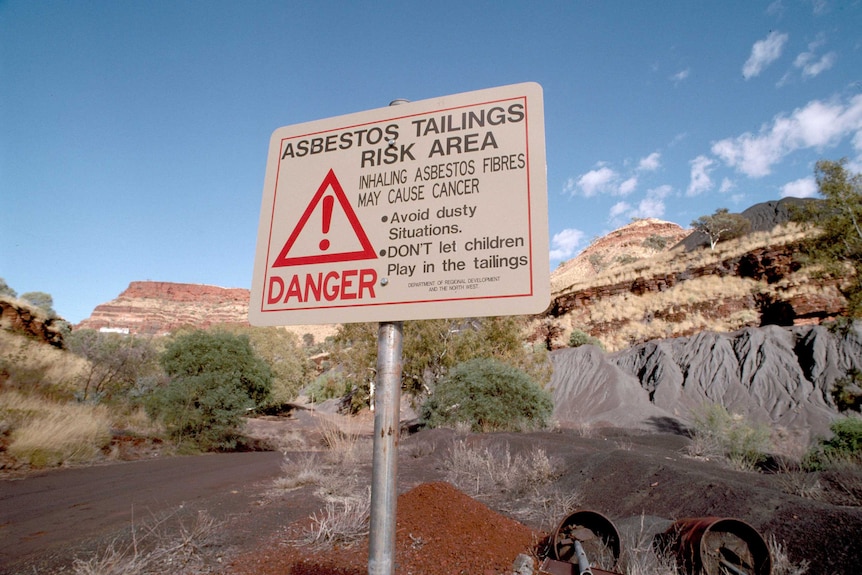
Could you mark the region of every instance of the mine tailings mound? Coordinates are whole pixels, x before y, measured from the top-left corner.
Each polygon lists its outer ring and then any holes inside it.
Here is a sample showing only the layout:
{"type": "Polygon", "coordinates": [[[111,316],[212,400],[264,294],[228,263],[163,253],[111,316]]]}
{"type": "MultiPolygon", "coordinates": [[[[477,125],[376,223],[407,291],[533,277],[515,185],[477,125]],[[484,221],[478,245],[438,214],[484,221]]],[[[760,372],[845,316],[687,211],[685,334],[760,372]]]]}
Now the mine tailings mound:
{"type": "Polygon", "coordinates": [[[702,332],[695,336],[647,342],[617,353],[607,354],[590,345],[552,351],[554,370],[550,386],[554,397],[555,416],[562,426],[602,425],[656,431],[683,430],[691,420],[692,412],[710,404],[719,404],[755,423],[764,423],[787,432],[787,441],[805,447],[813,437],[829,435],[829,424],[840,416],[830,394],[834,383],[853,369],[862,370],[862,324],[857,322],[840,330],[817,326],[747,328],[731,333],[702,332]]]}

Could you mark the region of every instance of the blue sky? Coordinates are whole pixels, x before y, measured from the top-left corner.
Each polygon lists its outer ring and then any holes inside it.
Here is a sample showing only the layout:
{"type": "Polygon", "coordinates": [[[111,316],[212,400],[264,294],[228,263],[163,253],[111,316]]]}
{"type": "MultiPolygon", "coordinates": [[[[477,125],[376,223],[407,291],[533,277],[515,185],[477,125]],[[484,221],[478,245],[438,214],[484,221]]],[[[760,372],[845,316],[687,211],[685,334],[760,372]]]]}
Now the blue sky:
{"type": "Polygon", "coordinates": [[[17,292],[42,291],[52,294],[57,312],[75,324],[125,289],[132,280],[153,280],[250,287],[267,149],[271,132],[278,127],[386,106],[394,98],[417,100],[528,81],[538,82],[544,88],[551,267],[574,256],[595,238],[638,217],[656,217],[683,225],[722,206],[734,211],[787,195],[814,196],[813,167],[816,160],[848,157],[852,169],[862,172],[862,4],[861,0],[697,1],[644,2],[473,2],[107,1],[68,2],[0,0],[0,274],[17,292]]]}

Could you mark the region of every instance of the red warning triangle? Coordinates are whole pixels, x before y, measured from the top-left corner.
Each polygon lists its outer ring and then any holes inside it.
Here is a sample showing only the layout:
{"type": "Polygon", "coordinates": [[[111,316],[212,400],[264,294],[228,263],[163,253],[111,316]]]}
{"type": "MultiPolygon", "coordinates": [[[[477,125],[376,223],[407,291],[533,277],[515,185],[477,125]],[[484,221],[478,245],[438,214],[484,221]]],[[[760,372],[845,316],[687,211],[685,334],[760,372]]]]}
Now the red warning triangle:
{"type": "Polygon", "coordinates": [[[377,255],[349,202],[343,190],[332,169],[330,169],[319,188],[307,207],[272,266],[277,267],[361,260],[366,259],[376,259],[377,255]],[[325,253],[330,244],[328,240],[322,240],[319,245],[320,253],[309,254],[293,257],[288,257],[291,250],[319,203],[323,200],[323,231],[327,233],[333,208],[333,196],[324,195],[330,187],[362,248],[357,250],[331,253],[325,253]]]}

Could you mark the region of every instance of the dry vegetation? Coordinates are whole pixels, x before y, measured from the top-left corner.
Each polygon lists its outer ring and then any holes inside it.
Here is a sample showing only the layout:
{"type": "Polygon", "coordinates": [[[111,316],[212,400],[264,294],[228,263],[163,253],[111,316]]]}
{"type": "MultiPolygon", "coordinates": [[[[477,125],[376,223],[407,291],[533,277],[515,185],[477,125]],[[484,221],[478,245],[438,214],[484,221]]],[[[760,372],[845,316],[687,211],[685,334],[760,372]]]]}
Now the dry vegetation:
{"type": "MultiPolygon", "coordinates": [[[[562,331],[557,341],[567,342],[573,330],[582,330],[597,338],[607,351],[617,351],[639,342],[709,331],[726,332],[760,324],[760,313],[754,304],[756,298],[778,302],[804,295],[815,296],[838,302],[843,300],[836,286],[824,286],[812,281],[813,268],[804,268],[772,284],[732,275],[705,275],[677,281],[675,285],[662,291],[649,291],[639,296],[626,290],[591,301],[588,306],[578,308],[556,320],[562,331]]],[[[598,293],[605,287],[631,284],[640,279],[660,278],[669,275],[690,273],[694,270],[716,266],[759,248],[780,246],[797,243],[811,233],[793,223],[777,227],[772,232],[758,232],[718,244],[714,250],[704,248],[687,252],[682,248],[661,252],[652,257],[613,266],[594,276],[580,278],[566,272],[553,275],[554,296],[558,297],[589,289],[598,293]]]]}

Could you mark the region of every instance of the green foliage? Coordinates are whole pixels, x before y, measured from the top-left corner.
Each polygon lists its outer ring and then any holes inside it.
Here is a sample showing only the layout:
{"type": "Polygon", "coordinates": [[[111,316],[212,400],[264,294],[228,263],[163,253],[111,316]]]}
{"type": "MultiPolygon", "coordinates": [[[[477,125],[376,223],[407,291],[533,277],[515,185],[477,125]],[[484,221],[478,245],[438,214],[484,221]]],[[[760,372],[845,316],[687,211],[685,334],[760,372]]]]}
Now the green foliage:
{"type": "Polygon", "coordinates": [[[751,470],[764,460],[770,445],[770,434],[767,426],[750,424],[744,417],[738,414],[731,414],[724,406],[717,404],[710,404],[693,413],[693,425],[692,430],[693,448],[699,455],[724,458],[735,468],[743,470],[751,470]]]}
{"type": "Polygon", "coordinates": [[[54,317],[57,315],[53,308],[53,299],[51,295],[44,292],[37,291],[35,292],[28,292],[21,294],[20,299],[24,300],[36,307],[42,310],[50,317],[54,317]]]}
{"type": "Polygon", "coordinates": [[[635,262],[640,259],[630,254],[623,254],[614,259],[619,265],[627,265],[635,262]]]}
{"type": "Polygon", "coordinates": [[[605,263],[602,255],[598,253],[592,253],[588,258],[588,260],[591,265],[596,273],[603,271],[607,267],[605,263]]]}
{"type": "MultiPolygon", "coordinates": [[[[550,380],[551,369],[546,350],[526,347],[523,340],[524,319],[514,316],[474,319],[441,319],[405,322],[403,326],[402,353],[402,385],[406,392],[415,394],[429,394],[436,384],[453,366],[470,359],[480,357],[492,357],[523,370],[542,386],[550,380]]],[[[378,324],[344,324],[335,337],[331,362],[340,366],[344,380],[354,394],[354,408],[360,408],[367,403],[369,386],[376,378],[378,324]]]]}
{"type": "Polygon", "coordinates": [[[317,377],[306,389],[306,395],[314,402],[320,402],[329,399],[343,397],[351,391],[351,387],[341,374],[334,370],[332,370],[317,377]]]}
{"type": "Polygon", "coordinates": [[[832,465],[849,462],[859,464],[862,460],[862,419],[855,417],[846,417],[835,421],[830,425],[830,429],[833,434],[831,438],[822,440],[805,456],[804,465],[811,470],[820,470],[832,465]]]}
{"type": "Polygon", "coordinates": [[[569,346],[575,348],[584,345],[593,345],[602,349],[604,349],[604,347],[600,340],[578,329],[574,329],[570,335],[569,346]]]}
{"type": "Polygon", "coordinates": [[[852,174],[845,169],[846,158],[837,162],[822,160],[816,163],[815,173],[822,202],[812,202],[794,214],[794,219],[817,227],[822,233],[808,240],[804,245],[805,253],[813,262],[821,264],[827,273],[840,277],[847,277],[847,265],[851,266],[855,273],[843,289],[848,301],[848,312],[855,317],[862,317],[862,174],[852,174]]]}
{"type": "Polygon", "coordinates": [[[653,234],[645,238],[641,246],[658,251],[663,251],[667,246],[668,238],[657,234],[653,234]]]}
{"type": "Polygon", "coordinates": [[[7,296],[13,298],[17,298],[17,292],[9,286],[6,282],[4,278],[0,278],[0,296],[7,296]]]}
{"type": "Polygon", "coordinates": [[[78,400],[92,402],[127,398],[134,388],[147,379],[156,378],[159,373],[158,353],[151,339],[141,337],[111,333],[103,333],[90,329],[74,330],[66,339],[68,350],[89,361],[88,370],[77,394],[78,400]]]}
{"type": "Polygon", "coordinates": [[[852,369],[848,375],[835,381],[831,394],[840,412],[849,411],[854,411],[858,412],[862,411],[862,372],[856,369],[852,369]]]}
{"type": "Polygon", "coordinates": [[[163,421],[170,436],[180,443],[191,443],[202,449],[231,449],[236,445],[243,414],[269,402],[272,375],[268,364],[255,354],[247,336],[233,334],[223,331],[193,331],[176,336],[167,346],[160,358],[160,364],[170,379],[169,383],[155,391],[149,399],[147,409],[152,418],[159,417],[163,421]]]}
{"type": "Polygon", "coordinates": [[[228,332],[247,337],[255,354],[267,363],[272,373],[272,383],[270,397],[266,405],[278,406],[294,400],[302,388],[306,386],[314,374],[314,367],[308,360],[299,338],[295,333],[276,327],[254,327],[235,325],[220,326],[218,330],[228,332]]]}
{"type": "Polygon", "coordinates": [[[740,237],[748,233],[751,228],[751,222],[740,214],[731,213],[725,208],[719,208],[711,215],[704,215],[693,221],[691,225],[695,230],[704,234],[709,240],[711,249],[714,249],[718,242],[740,237]]]}
{"type": "Polygon", "coordinates": [[[434,393],[423,405],[422,418],[431,427],[468,423],[473,431],[520,431],[544,428],[548,425],[553,407],[551,396],[536,383],[523,371],[491,358],[478,358],[459,364],[437,385],[434,393]]]}
{"type": "Polygon", "coordinates": [[[170,437],[180,444],[191,444],[202,450],[229,450],[235,447],[239,438],[243,414],[254,407],[255,403],[241,387],[232,384],[229,377],[215,372],[206,372],[176,378],[152,395],[146,409],[152,418],[159,417],[164,422],[170,437]]]}

